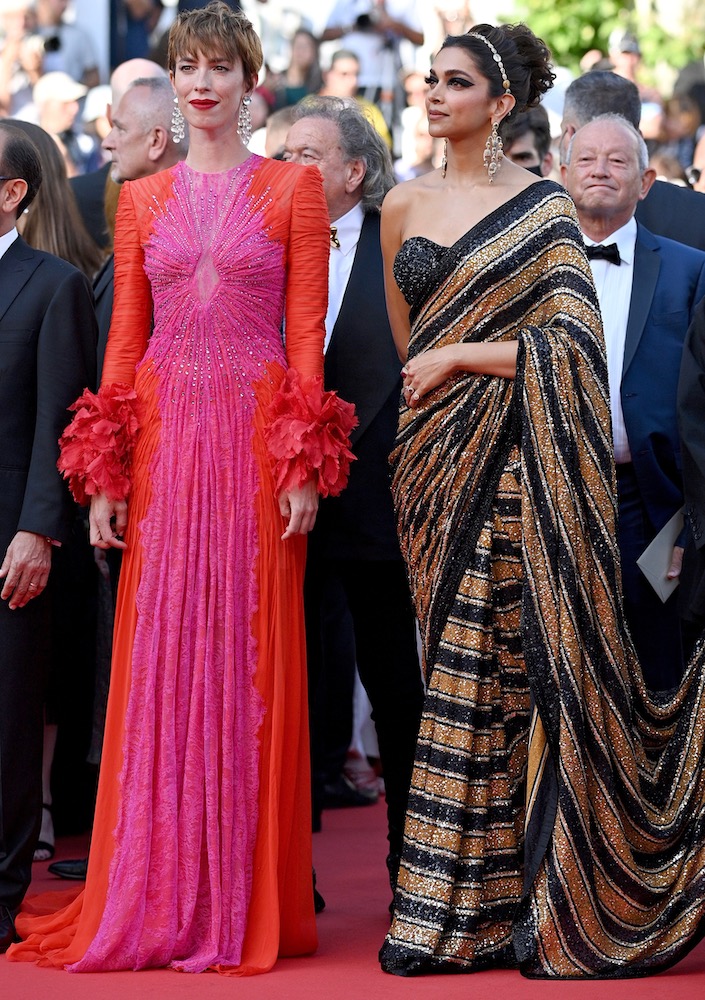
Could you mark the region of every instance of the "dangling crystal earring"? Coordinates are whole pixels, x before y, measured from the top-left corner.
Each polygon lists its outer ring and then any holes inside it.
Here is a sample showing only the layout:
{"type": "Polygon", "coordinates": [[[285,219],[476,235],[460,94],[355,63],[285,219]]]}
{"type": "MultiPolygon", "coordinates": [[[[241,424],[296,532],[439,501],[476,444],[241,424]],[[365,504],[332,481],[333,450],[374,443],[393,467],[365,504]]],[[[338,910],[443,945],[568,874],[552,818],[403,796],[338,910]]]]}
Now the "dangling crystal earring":
{"type": "Polygon", "coordinates": [[[174,96],[174,102],[175,106],[172,113],[171,128],[174,143],[178,144],[184,139],[185,133],[185,120],[183,115],[178,106],[178,97],[174,96]]]}
{"type": "Polygon", "coordinates": [[[483,161],[488,173],[488,180],[491,185],[500,165],[501,160],[503,157],[503,144],[499,132],[499,124],[496,120],[492,126],[491,132],[487,140],[483,157],[483,161]]]}
{"type": "Polygon", "coordinates": [[[441,163],[441,173],[442,179],[446,177],[448,163],[447,158],[448,141],[447,138],[444,141],[443,151],[441,163]]]}
{"type": "Polygon", "coordinates": [[[237,132],[244,146],[248,145],[252,135],[252,120],[249,105],[252,99],[248,96],[243,99],[241,104],[238,121],[237,132]]]}

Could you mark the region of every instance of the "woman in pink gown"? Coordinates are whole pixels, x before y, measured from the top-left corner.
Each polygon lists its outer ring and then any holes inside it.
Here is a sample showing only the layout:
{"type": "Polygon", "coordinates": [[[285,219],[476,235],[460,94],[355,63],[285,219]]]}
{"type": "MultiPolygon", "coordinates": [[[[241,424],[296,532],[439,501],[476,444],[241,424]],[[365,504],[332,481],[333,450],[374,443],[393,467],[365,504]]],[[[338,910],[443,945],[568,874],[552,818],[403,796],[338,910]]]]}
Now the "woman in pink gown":
{"type": "Polygon", "coordinates": [[[99,791],[86,888],[57,912],[56,894],[30,903],[16,923],[23,940],[7,956],[82,971],[170,966],[190,972],[212,968],[241,976],[267,971],[279,955],[309,954],[316,946],[311,872],[309,766],[301,590],[306,534],[314,522],[318,494],[338,493],[346,480],[353,409],[322,389],[323,340],[327,293],[328,218],[319,172],[250,155],[239,134],[246,129],[246,103],[262,61],[261,45],[248,20],[220,2],[179,17],[171,31],[169,60],[179,108],[191,128],[187,161],[152,177],[123,185],[115,241],[115,305],[100,391],[82,395],[63,443],[62,466],[78,499],[91,498],[92,542],[126,548],[117,607],[111,687],[99,791]]]}

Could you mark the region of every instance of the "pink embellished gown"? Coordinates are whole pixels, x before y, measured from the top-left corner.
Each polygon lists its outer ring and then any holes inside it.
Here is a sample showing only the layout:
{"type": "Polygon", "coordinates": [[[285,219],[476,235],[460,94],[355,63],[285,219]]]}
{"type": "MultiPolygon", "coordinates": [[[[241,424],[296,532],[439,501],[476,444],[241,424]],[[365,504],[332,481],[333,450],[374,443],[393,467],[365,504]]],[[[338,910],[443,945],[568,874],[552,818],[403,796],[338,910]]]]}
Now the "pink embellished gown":
{"type": "Polygon", "coordinates": [[[306,678],[301,594],[306,541],[301,535],[281,542],[285,526],[274,492],[314,477],[321,493],[338,492],[346,478],[351,408],[321,390],[327,290],[328,216],[318,170],[252,157],[225,173],[203,175],[184,165],[123,186],[118,214],[115,263],[116,296],[101,389],[83,396],[65,440],[62,463],[78,498],[100,490],[120,499],[129,487],[127,545],[119,588],[109,708],[87,882],[77,899],[38,897],[17,920],[22,941],[8,957],[86,971],[170,966],[191,972],[211,968],[241,976],[267,971],[279,956],[311,953],[317,944],[313,908],[306,678]]]}

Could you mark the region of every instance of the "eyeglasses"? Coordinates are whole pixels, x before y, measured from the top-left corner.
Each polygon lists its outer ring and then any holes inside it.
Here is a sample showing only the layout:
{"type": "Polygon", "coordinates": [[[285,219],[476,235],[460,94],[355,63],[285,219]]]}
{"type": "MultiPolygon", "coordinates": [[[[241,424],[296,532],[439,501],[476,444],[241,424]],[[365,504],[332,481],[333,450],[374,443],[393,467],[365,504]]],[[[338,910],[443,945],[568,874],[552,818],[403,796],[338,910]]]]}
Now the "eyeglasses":
{"type": "Polygon", "coordinates": [[[686,168],[685,172],[687,180],[691,186],[695,186],[699,181],[701,177],[702,173],[702,169],[691,165],[690,167],[686,168]]]}
{"type": "Polygon", "coordinates": [[[2,182],[10,180],[17,179],[17,178],[9,176],[0,176],[0,182],[2,182]]]}

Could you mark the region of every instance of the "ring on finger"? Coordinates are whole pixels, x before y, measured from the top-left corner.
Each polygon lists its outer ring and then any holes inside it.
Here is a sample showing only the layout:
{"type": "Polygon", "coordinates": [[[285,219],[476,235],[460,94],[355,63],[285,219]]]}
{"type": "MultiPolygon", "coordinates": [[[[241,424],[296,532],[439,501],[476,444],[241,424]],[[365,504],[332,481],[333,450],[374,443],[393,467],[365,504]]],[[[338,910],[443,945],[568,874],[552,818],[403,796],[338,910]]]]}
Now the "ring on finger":
{"type": "Polygon", "coordinates": [[[414,391],[413,394],[413,398],[417,400],[420,398],[418,391],[414,391]]]}
{"type": "Polygon", "coordinates": [[[35,583],[30,583],[28,586],[30,590],[36,590],[37,588],[37,584],[35,583]]]}

